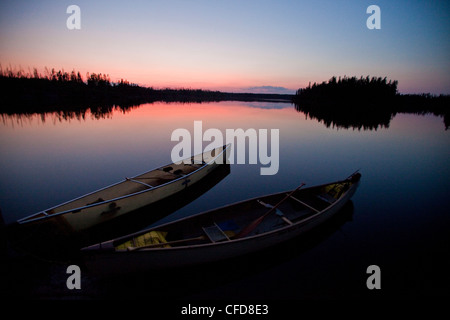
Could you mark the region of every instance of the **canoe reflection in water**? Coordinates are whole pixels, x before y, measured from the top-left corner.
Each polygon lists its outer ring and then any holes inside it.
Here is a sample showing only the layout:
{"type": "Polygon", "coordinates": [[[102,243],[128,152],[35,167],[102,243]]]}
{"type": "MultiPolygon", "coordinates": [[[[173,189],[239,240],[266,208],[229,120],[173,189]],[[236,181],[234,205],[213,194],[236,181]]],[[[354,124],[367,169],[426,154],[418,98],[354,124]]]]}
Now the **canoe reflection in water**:
{"type": "MultiPolygon", "coordinates": [[[[311,275],[309,268],[317,268],[314,261],[310,261],[308,253],[328,239],[353,218],[354,206],[350,199],[338,213],[319,226],[294,238],[268,248],[233,258],[179,268],[169,268],[158,270],[157,273],[150,269],[139,272],[127,272],[126,268],[120,273],[108,276],[88,275],[85,271],[85,280],[90,286],[91,292],[87,286],[82,291],[91,296],[116,299],[123,296],[123,292],[134,292],[124,299],[146,298],[163,299],[171,298],[192,299],[190,298],[208,299],[212,297],[240,299],[241,296],[248,300],[248,290],[240,290],[236,287],[243,285],[263,289],[260,293],[263,297],[289,297],[306,296],[315,290],[320,290],[315,277],[311,275]],[[293,285],[295,292],[291,292],[289,287],[285,285],[285,291],[281,294],[276,284],[287,278],[297,281],[302,281],[302,285],[293,285]],[[284,273],[281,277],[280,272],[284,273]]],[[[80,262],[81,270],[86,270],[85,266],[80,262]]],[[[250,297],[258,299],[253,291],[250,297]]]]}
{"type": "Polygon", "coordinates": [[[137,233],[83,248],[82,253],[85,265],[93,274],[106,275],[115,275],[125,272],[143,272],[153,269],[162,269],[183,267],[207,263],[237,257],[267,248],[291,239],[318,226],[336,214],[351,199],[359,184],[361,174],[356,172],[346,179],[318,186],[302,189],[303,184],[291,191],[277,193],[240,202],[154,227],[137,233]]]}

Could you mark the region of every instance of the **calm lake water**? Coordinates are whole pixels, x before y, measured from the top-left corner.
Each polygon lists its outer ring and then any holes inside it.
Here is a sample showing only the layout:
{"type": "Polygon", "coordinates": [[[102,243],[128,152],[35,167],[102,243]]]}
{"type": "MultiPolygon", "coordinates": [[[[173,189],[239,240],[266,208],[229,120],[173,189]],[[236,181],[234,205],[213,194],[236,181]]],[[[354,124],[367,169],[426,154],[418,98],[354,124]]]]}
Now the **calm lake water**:
{"type": "MultiPolygon", "coordinates": [[[[449,287],[450,174],[450,131],[446,131],[442,118],[431,115],[398,114],[392,119],[388,128],[364,130],[327,127],[297,111],[291,104],[266,102],[221,102],[196,104],[161,103],[147,104],[125,111],[115,110],[109,114],[97,116],[87,113],[82,117],[65,117],[54,114],[23,116],[3,116],[0,120],[0,207],[6,224],[10,222],[123,179],[171,162],[171,150],[178,143],[171,141],[171,133],[178,128],[188,129],[193,134],[195,120],[202,120],[203,130],[215,127],[225,134],[225,129],[279,129],[279,172],[275,175],[260,175],[261,164],[233,164],[229,174],[214,187],[194,201],[161,220],[167,221],[255,196],[291,189],[304,182],[309,186],[345,178],[359,168],[362,175],[361,184],[347,209],[351,216],[304,249],[299,242],[289,245],[286,252],[270,251],[257,258],[268,262],[262,267],[245,263],[226,268],[234,275],[245,269],[237,276],[185,294],[190,298],[231,299],[281,299],[361,297],[376,298],[445,297],[449,287]],[[369,290],[366,285],[368,265],[379,265],[381,272],[381,290],[369,290]]],[[[196,279],[201,283],[211,282],[207,275],[198,274],[196,279]]],[[[105,289],[96,289],[92,295],[104,293],[105,289]]],[[[220,272],[210,278],[226,278],[220,272]]]]}

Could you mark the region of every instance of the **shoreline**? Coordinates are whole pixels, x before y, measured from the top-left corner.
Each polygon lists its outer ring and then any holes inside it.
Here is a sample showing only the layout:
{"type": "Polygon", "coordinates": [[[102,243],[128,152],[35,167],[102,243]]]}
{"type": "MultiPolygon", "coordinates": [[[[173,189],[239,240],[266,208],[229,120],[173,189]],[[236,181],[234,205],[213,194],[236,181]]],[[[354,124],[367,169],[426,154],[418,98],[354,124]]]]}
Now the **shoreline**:
{"type": "Polygon", "coordinates": [[[34,77],[0,73],[0,87],[2,91],[2,103],[0,107],[0,114],[7,115],[41,114],[48,113],[83,113],[89,110],[96,114],[110,113],[114,107],[125,111],[146,103],[164,102],[169,103],[201,103],[230,101],[288,103],[293,105],[297,111],[305,113],[309,117],[322,121],[328,126],[368,128],[388,127],[392,116],[398,113],[431,114],[443,117],[446,130],[450,127],[450,95],[435,96],[430,94],[401,94],[396,92],[397,83],[378,78],[368,79],[345,78],[337,82],[334,76],[329,82],[300,89],[296,94],[238,93],[192,89],[155,89],[151,87],[141,87],[122,80],[118,83],[110,83],[108,76],[100,74],[91,74],[86,83],[79,75],[54,72],[45,78],[39,75],[34,77]]]}

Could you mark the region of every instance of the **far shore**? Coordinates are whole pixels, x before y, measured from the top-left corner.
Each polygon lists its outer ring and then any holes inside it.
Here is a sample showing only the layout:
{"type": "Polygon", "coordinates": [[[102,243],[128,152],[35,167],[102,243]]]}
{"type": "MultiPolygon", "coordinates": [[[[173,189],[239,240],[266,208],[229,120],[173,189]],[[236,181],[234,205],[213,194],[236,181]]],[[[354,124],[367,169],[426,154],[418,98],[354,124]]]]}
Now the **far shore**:
{"type": "Polygon", "coordinates": [[[85,82],[82,76],[74,71],[70,73],[52,70],[43,75],[39,74],[36,70],[32,73],[14,72],[10,70],[0,71],[0,87],[3,92],[0,113],[22,113],[37,112],[70,111],[94,107],[100,107],[117,106],[125,108],[146,103],[159,102],[208,102],[231,101],[243,101],[284,102],[291,103],[294,95],[288,94],[246,93],[237,93],[214,91],[198,89],[174,89],[170,88],[158,89],[150,87],[142,87],[122,79],[115,83],[111,81],[108,75],[102,74],[87,74],[85,82]]]}
{"type": "Polygon", "coordinates": [[[411,113],[422,114],[431,113],[443,117],[446,129],[450,127],[450,95],[437,96],[428,94],[401,94],[396,91],[398,82],[380,78],[332,77],[329,81],[299,89],[296,94],[238,93],[192,89],[155,89],[151,87],[142,87],[122,79],[114,84],[106,74],[87,74],[85,81],[79,73],[50,70],[44,75],[38,74],[36,70],[32,73],[15,72],[8,70],[0,70],[0,87],[2,91],[2,102],[0,106],[0,113],[9,115],[57,112],[67,112],[82,113],[89,109],[96,113],[108,112],[113,108],[129,109],[145,103],[164,102],[197,103],[229,101],[291,103],[299,111],[330,124],[368,126],[388,125],[391,117],[397,113],[411,113]]]}

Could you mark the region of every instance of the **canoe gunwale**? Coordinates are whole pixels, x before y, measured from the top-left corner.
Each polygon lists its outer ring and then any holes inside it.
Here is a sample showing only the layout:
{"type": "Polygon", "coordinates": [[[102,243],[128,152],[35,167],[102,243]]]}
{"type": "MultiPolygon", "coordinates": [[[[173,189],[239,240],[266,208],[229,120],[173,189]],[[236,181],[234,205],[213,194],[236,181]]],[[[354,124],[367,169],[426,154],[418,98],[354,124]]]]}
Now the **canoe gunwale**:
{"type": "Polygon", "coordinates": [[[224,154],[229,148],[230,144],[222,146],[203,152],[202,154],[221,148],[222,148],[222,151],[210,161],[202,164],[199,168],[189,173],[169,181],[157,186],[128,194],[110,199],[93,203],[87,205],[49,214],[48,211],[81,199],[85,197],[116,186],[128,180],[133,179],[153,171],[159,170],[165,167],[172,165],[174,163],[167,164],[145,172],[136,175],[131,178],[125,178],[125,180],[120,181],[96,190],[46,209],[18,220],[17,223],[21,224],[25,224],[58,216],[69,213],[74,213],[89,208],[106,204],[131,197],[161,188],[174,183],[178,181],[186,179],[200,171],[206,169],[209,165],[213,165],[216,160],[224,154]]]}

